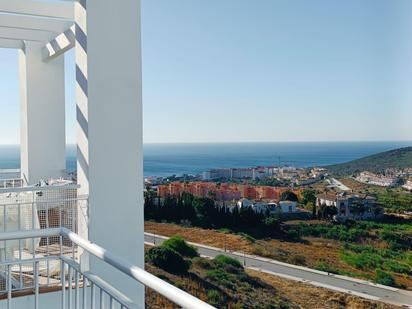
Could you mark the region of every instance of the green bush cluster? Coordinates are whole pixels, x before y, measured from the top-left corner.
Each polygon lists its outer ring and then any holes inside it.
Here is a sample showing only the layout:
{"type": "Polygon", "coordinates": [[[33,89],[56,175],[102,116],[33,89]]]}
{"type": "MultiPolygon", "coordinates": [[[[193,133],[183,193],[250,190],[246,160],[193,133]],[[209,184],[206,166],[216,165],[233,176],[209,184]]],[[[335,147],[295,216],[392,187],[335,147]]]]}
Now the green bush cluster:
{"type": "Polygon", "coordinates": [[[350,245],[346,245],[341,254],[341,259],[349,265],[362,270],[370,270],[378,268],[388,271],[404,274],[408,274],[411,272],[408,258],[412,257],[411,256],[408,251],[404,253],[390,249],[378,249],[370,246],[350,245]]]}
{"type": "Polygon", "coordinates": [[[387,190],[384,192],[378,192],[377,195],[377,202],[383,205],[385,205],[385,208],[391,209],[393,212],[397,212],[408,211],[412,210],[412,195],[403,193],[395,192],[391,190],[387,190]]]}
{"type": "Polygon", "coordinates": [[[376,273],[375,282],[379,284],[396,287],[398,287],[398,285],[393,277],[389,274],[381,269],[376,269],[376,273]]]}
{"type": "Polygon", "coordinates": [[[313,225],[301,223],[301,224],[289,227],[288,229],[290,233],[296,233],[299,237],[306,236],[320,237],[342,241],[348,242],[352,242],[357,241],[364,237],[368,236],[368,231],[354,226],[345,225],[328,223],[324,224],[313,224],[313,225]]]}
{"type": "Polygon", "coordinates": [[[234,267],[239,269],[243,269],[242,263],[238,261],[238,260],[228,256],[224,255],[219,255],[214,258],[214,262],[221,266],[230,265],[234,267]]]}
{"type": "Polygon", "coordinates": [[[145,261],[150,263],[162,269],[171,273],[179,274],[186,273],[190,267],[192,261],[184,258],[191,258],[199,256],[196,248],[186,243],[182,237],[178,236],[174,236],[163,242],[161,246],[155,247],[148,250],[145,255],[145,261]]]}
{"type": "Polygon", "coordinates": [[[218,305],[223,302],[223,297],[221,293],[218,292],[220,291],[214,290],[209,290],[207,293],[208,303],[214,306],[218,305]]]}
{"type": "Polygon", "coordinates": [[[318,270],[326,272],[335,274],[339,274],[339,270],[330,265],[328,262],[324,261],[320,261],[316,267],[314,267],[318,270]]]}
{"type": "Polygon", "coordinates": [[[175,251],[184,257],[192,258],[195,257],[199,256],[197,249],[193,246],[188,244],[182,237],[178,236],[172,236],[167,240],[162,243],[162,247],[171,249],[175,251]]]}
{"type": "Polygon", "coordinates": [[[183,258],[180,254],[173,250],[169,248],[163,247],[155,247],[148,250],[145,255],[145,260],[162,269],[171,273],[179,274],[187,272],[191,264],[183,258]]]}

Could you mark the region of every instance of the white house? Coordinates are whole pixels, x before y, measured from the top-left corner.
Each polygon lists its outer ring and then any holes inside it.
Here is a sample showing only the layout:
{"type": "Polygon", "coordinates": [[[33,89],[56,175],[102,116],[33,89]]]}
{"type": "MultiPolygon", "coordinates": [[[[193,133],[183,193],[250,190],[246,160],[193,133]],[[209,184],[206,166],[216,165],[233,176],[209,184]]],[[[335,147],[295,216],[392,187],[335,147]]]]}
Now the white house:
{"type": "Polygon", "coordinates": [[[412,179],[408,179],[402,187],[410,191],[412,191],[412,179]]]}
{"type": "Polygon", "coordinates": [[[356,178],[357,181],[367,184],[370,184],[379,186],[388,187],[394,186],[398,183],[399,179],[397,177],[393,177],[389,176],[379,175],[366,171],[364,171],[359,174],[356,178]]]}
{"type": "Polygon", "coordinates": [[[297,202],[293,201],[281,201],[277,204],[280,206],[282,214],[283,213],[292,213],[297,211],[296,206],[297,206],[297,202]]]}

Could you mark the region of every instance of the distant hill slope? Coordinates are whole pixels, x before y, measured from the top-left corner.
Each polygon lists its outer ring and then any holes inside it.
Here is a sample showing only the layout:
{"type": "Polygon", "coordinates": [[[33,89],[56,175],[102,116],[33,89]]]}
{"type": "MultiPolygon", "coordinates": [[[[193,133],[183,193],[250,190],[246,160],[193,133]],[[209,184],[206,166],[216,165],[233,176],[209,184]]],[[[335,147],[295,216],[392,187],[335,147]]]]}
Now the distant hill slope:
{"type": "Polygon", "coordinates": [[[376,173],[381,172],[388,168],[401,168],[412,167],[412,147],[406,147],[376,154],[352,161],[345,163],[332,165],[324,167],[332,174],[338,176],[344,176],[351,175],[358,172],[363,171],[368,171],[376,173]]]}

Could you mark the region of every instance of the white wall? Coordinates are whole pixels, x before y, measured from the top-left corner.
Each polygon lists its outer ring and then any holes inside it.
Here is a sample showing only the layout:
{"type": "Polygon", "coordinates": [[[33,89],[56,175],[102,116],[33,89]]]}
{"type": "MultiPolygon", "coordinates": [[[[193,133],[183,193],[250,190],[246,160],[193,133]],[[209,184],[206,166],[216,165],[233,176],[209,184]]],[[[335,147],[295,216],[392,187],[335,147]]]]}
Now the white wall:
{"type": "MultiPolygon", "coordinates": [[[[81,45],[80,31],[76,28],[76,62],[81,73],[77,75],[76,95],[78,110],[78,182],[82,185],[82,193],[89,193],[90,216],[89,229],[89,239],[138,266],[144,268],[143,175],[142,114],[141,62],[140,37],[140,1],[136,0],[115,1],[111,0],[87,0],[87,13],[81,1],[76,3],[76,21],[87,37],[87,52],[81,45]],[[87,79],[87,90],[84,83],[83,76],[87,79]]],[[[143,308],[144,304],[144,287],[133,280],[94,259],[91,259],[91,270],[128,296],[143,308]]]]}

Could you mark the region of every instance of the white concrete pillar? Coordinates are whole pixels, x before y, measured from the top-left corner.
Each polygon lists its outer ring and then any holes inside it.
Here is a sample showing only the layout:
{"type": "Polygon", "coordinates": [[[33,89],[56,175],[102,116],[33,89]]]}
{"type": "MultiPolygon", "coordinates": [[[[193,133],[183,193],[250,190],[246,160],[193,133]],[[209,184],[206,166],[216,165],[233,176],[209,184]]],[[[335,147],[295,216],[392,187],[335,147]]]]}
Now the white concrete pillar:
{"type": "Polygon", "coordinates": [[[24,49],[19,51],[20,82],[21,108],[21,170],[22,178],[29,184],[35,184],[41,179],[57,178],[62,176],[66,168],[65,149],[65,96],[64,73],[64,57],[59,57],[49,62],[44,62],[42,51],[45,43],[35,42],[25,42],[24,49]]]}
{"type": "MultiPolygon", "coordinates": [[[[107,0],[82,0],[75,5],[76,33],[76,87],[78,138],[78,181],[82,188],[79,193],[89,193],[89,239],[138,266],[144,267],[143,171],[142,126],[142,99],[141,76],[140,0],[123,0],[119,2],[107,0]]],[[[142,285],[91,257],[91,270],[123,292],[144,309],[144,289],[142,285]]]]}

